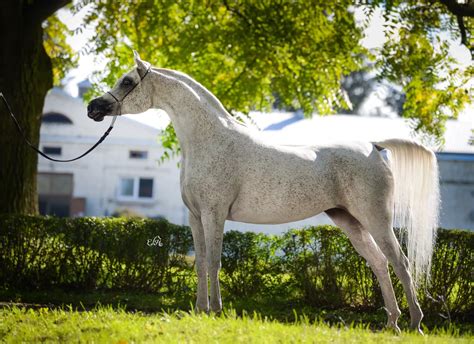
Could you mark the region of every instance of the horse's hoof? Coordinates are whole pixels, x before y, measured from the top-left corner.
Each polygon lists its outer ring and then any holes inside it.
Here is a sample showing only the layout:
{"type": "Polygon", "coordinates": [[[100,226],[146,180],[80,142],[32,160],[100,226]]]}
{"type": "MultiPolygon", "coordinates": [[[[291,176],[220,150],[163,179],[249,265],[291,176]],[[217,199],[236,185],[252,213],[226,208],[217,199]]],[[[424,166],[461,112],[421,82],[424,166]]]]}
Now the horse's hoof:
{"type": "Polygon", "coordinates": [[[220,316],[223,312],[222,313],[222,308],[214,309],[211,308],[210,313],[208,313],[216,316],[220,316]]]}
{"type": "Polygon", "coordinates": [[[207,307],[202,307],[196,306],[195,311],[196,314],[209,314],[209,308],[207,307]]]}
{"type": "Polygon", "coordinates": [[[402,332],[398,326],[397,324],[387,324],[387,330],[395,332],[397,334],[403,333],[402,332]]]}
{"type": "Polygon", "coordinates": [[[424,336],[424,334],[420,327],[418,326],[416,327],[412,327],[411,330],[415,332],[416,332],[421,335],[424,336]]]}
{"type": "Polygon", "coordinates": [[[213,314],[218,315],[222,312],[222,302],[217,302],[215,303],[211,302],[210,309],[213,314]]]}
{"type": "Polygon", "coordinates": [[[219,317],[223,315],[224,313],[223,314],[222,310],[218,311],[212,311],[212,313],[215,317],[219,317]]]}

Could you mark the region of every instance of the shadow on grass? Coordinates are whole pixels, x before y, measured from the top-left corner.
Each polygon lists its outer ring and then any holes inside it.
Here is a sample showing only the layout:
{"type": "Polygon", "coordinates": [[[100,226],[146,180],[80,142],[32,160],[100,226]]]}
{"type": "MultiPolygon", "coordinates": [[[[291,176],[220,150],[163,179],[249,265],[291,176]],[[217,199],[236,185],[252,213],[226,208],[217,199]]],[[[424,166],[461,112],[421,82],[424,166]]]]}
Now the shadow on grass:
{"type": "MultiPolygon", "coordinates": [[[[98,291],[85,293],[76,291],[67,292],[63,290],[39,291],[13,291],[0,291],[0,307],[15,306],[36,309],[47,307],[53,309],[57,308],[81,311],[94,309],[99,306],[106,306],[123,309],[129,312],[157,313],[162,312],[172,313],[176,311],[193,311],[194,295],[178,298],[165,295],[135,292],[111,291],[98,291]]],[[[387,317],[384,308],[346,308],[338,309],[316,308],[308,305],[298,300],[293,300],[270,298],[251,298],[231,300],[227,298],[223,300],[225,307],[224,313],[230,310],[240,316],[247,314],[278,321],[284,323],[292,323],[304,319],[310,322],[322,321],[331,325],[344,326],[361,326],[374,330],[384,329],[387,317]]],[[[427,329],[448,329],[454,326],[459,333],[474,334],[474,323],[468,318],[454,318],[451,323],[441,317],[438,318],[423,319],[423,326],[427,329]]],[[[398,325],[403,329],[407,329],[409,325],[409,316],[407,310],[403,310],[398,325]]]]}

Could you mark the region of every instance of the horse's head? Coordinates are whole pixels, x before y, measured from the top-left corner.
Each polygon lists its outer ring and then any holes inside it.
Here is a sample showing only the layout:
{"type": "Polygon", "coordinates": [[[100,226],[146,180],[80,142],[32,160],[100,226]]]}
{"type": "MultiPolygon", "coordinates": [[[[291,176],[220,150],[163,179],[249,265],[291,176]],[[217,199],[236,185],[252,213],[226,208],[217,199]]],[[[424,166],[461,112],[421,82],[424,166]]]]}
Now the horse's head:
{"type": "Polygon", "coordinates": [[[88,113],[88,117],[97,121],[102,121],[105,116],[112,116],[124,114],[134,114],[143,112],[149,109],[152,105],[151,93],[147,91],[147,77],[150,73],[150,64],[140,59],[138,53],[134,50],[134,56],[137,67],[125,74],[119,79],[113,89],[101,96],[92,100],[87,107],[88,113]]]}

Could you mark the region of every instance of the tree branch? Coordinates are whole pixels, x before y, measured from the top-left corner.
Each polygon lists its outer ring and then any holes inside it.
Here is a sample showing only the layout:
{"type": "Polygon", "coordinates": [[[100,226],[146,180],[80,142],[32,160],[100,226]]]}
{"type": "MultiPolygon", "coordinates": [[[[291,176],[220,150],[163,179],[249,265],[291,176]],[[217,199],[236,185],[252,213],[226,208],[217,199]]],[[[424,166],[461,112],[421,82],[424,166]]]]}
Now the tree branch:
{"type": "Polygon", "coordinates": [[[246,62],[244,67],[237,77],[233,80],[232,84],[228,87],[224,93],[228,93],[237,83],[242,77],[242,76],[250,70],[253,66],[257,60],[258,57],[256,56],[249,62],[247,64],[246,62]]]}
{"type": "Polygon", "coordinates": [[[469,43],[467,39],[467,37],[466,28],[464,24],[463,17],[459,15],[457,15],[457,21],[459,28],[461,36],[461,44],[462,44],[469,48],[469,43]]]}
{"type": "Polygon", "coordinates": [[[471,59],[474,60],[474,46],[470,44],[467,32],[468,32],[468,30],[465,25],[463,17],[458,15],[457,17],[457,21],[459,28],[461,36],[461,44],[462,44],[468,48],[471,54],[471,59]]]}
{"type": "Polygon", "coordinates": [[[41,23],[58,10],[68,4],[72,2],[72,0],[34,0],[30,5],[26,5],[25,10],[26,13],[31,19],[41,23]]]}
{"type": "Polygon", "coordinates": [[[455,0],[438,0],[445,5],[451,13],[457,16],[468,17],[474,17],[474,1],[472,0],[467,0],[467,3],[460,3],[455,0]]]}
{"type": "Polygon", "coordinates": [[[474,46],[471,46],[469,42],[468,31],[464,22],[464,17],[474,17],[474,0],[469,0],[465,3],[460,3],[455,0],[438,0],[445,5],[450,12],[456,16],[457,22],[459,29],[461,37],[461,44],[465,46],[470,50],[471,54],[471,59],[474,59],[474,46]]]}
{"type": "Polygon", "coordinates": [[[251,26],[251,20],[248,18],[237,9],[230,7],[227,1],[225,0],[223,1],[224,5],[228,11],[233,13],[240,17],[240,18],[244,20],[245,23],[249,26],[251,26]]]}

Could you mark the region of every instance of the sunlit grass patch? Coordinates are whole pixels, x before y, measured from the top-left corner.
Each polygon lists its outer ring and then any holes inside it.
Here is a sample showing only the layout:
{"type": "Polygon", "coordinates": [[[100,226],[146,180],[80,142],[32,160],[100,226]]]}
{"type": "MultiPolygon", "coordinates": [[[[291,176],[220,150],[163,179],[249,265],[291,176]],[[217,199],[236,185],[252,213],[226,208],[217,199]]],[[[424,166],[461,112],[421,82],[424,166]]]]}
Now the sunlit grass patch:
{"type": "Polygon", "coordinates": [[[89,342],[153,342],[180,343],[184,342],[257,343],[299,342],[304,343],[381,343],[385,342],[408,343],[427,343],[472,342],[474,338],[470,335],[460,335],[456,329],[434,330],[423,336],[407,332],[397,335],[389,331],[373,331],[361,326],[330,326],[320,321],[314,321],[304,316],[296,316],[294,323],[283,323],[263,317],[256,313],[239,315],[233,310],[228,310],[221,316],[196,314],[189,312],[178,311],[171,313],[162,312],[153,314],[146,314],[139,312],[128,312],[124,309],[114,309],[110,307],[100,307],[87,311],[79,311],[65,308],[52,310],[44,307],[36,310],[14,307],[7,307],[0,310],[0,340],[8,342],[70,341],[89,342]]]}

